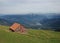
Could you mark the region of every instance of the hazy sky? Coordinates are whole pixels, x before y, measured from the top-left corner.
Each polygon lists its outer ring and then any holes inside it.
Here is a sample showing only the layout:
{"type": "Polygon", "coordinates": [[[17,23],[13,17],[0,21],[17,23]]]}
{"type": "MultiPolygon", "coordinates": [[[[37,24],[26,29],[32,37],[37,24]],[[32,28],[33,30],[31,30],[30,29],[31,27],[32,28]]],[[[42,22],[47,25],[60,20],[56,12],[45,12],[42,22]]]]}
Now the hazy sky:
{"type": "Polygon", "coordinates": [[[15,14],[28,13],[60,13],[60,0],[0,0],[0,14],[15,14]]]}

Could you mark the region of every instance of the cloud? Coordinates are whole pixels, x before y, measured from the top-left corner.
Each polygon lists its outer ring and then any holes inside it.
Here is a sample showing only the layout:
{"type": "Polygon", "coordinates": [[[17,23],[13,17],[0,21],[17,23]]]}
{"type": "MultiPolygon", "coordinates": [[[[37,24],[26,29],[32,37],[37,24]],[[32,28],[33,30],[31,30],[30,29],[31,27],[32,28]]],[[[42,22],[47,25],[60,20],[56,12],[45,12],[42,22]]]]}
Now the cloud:
{"type": "Polygon", "coordinates": [[[17,14],[24,13],[60,13],[60,0],[0,0],[1,3],[0,4],[1,8],[0,6],[0,13],[6,14],[19,13],[17,14]]]}

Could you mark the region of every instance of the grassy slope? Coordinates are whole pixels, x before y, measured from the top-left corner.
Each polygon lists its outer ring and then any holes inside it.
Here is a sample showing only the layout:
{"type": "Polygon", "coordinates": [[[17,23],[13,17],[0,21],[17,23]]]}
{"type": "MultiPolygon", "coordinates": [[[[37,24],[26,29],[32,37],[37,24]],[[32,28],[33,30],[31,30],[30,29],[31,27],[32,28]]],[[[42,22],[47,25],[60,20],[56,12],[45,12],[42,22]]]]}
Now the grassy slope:
{"type": "Polygon", "coordinates": [[[60,43],[60,32],[56,32],[47,30],[35,30],[29,29],[27,34],[23,34],[12,32],[9,31],[9,27],[5,26],[0,26],[0,43],[60,43]]]}

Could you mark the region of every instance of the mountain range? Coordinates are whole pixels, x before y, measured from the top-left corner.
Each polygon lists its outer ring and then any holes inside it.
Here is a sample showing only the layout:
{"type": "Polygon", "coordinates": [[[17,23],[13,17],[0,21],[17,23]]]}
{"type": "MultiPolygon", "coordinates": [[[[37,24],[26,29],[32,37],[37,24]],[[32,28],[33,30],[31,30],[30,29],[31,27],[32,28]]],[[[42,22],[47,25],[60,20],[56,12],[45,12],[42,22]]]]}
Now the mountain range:
{"type": "Polygon", "coordinates": [[[8,15],[4,15],[0,16],[0,25],[6,25],[10,26],[11,25],[15,22],[19,23],[23,25],[28,28],[39,29],[45,29],[56,30],[60,30],[60,14],[50,13],[48,14],[28,14],[24,15],[20,14],[22,15],[17,14],[13,15],[14,14],[8,15]]]}

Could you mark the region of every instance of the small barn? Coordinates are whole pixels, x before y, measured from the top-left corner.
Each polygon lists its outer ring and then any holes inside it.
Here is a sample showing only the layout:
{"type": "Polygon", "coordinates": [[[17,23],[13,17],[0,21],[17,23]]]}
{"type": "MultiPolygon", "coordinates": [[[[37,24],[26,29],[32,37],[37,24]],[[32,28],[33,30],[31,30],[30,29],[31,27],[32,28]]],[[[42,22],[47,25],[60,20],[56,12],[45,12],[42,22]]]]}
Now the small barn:
{"type": "Polygon", "coordinates": [[[25,32],[26,28],[25,30],[24,26],[18,23],[14,23],[10,28],[11,31],[16,32],[20,32],[18,31],[22,32],[25,32]]]}

